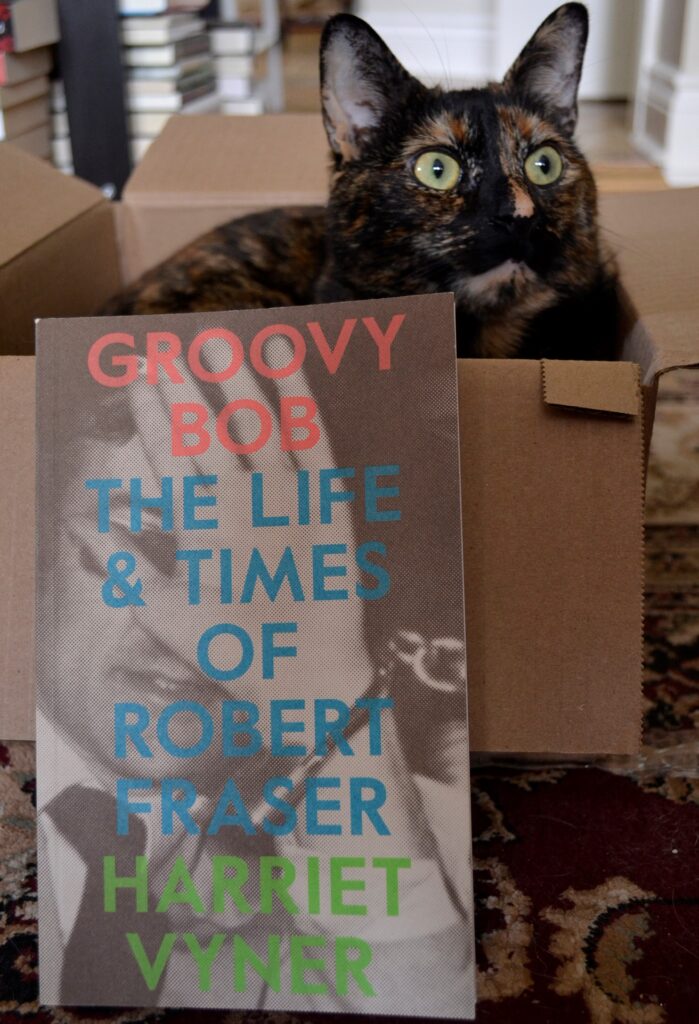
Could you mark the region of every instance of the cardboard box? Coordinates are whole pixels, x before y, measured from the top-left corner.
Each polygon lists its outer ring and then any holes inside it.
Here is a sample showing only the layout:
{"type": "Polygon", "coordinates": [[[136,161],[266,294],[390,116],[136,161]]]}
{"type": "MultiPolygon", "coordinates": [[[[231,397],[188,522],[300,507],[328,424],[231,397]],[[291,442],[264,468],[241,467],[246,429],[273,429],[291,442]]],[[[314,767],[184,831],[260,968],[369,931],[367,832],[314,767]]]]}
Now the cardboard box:
{"type": "Polygon", "coordinates": [[[97,189],[78,180],[64,177],[53,168],[9,143],[0,143],[0,203],[4,227],[0,235],[0,354],[27,354],[33,352],[34,318],[63,315],[68,311],[75,315],[94,313],[120,286],[115,225],[112,208],[97,189]]]}
{"type": "Polygon", "coordinates": [[[327,196],[329,159],[327,142],[319,115],[279,114],[254,117],[172,116],[126,184],[120,214],[122,266],[125,281],[131,281],[205,231],[229,219],[276,206],[324,204],[327,196]]]}
{"type": "MultiPolygon", "coordinates": [[[[697,269],[694,225],[699,214],[699,190],[608,197],[603,204],[603,222],[619,250],[626,288],[622,363],[465,360],[459,365],[471,739],[473,751],[582,755],[634,752],[640,743],[642,634],[644,426],[642,395],[650,417],[658,375],[675,366],[699,363],[697,269]]],[[[225,218],[280,202],[315,203],[322,199],[325,159],[318,118],[280,116],[261,119],[173,118],[127,186],[121,214],[129,267],[146,266],[225,218]],[[284,190],[285,181],[301,182],[297,191],[284,190]]],[[[25,484],[0,494],[0,522],[14,533],[5,546],[18,552],[1,585],[0,608],[5,676],[15,686],[0,706],[0,735],[30,736],[33,729],[31,632],[33,528],[29,496],[31,487],[25,484]]],[[[1,452],[6,480],[34,463],[28,431],[33,400],[31,358],[0,362],[0,402],[6,434],[11,430],[18,441],[1,452]],[[13,427],[24,410],[26,430],[13,427]]],[[[67,259],[74,249],[54,241],[69,226],[24,223],[13,193],[1,215],[36,261],[67,259]]],[[[7,297],[7,278],[0,269],[0,295],[24,329],[11,351],[30,351],[27,324],[39,299],[17,288],[7,297]]],[[[92,258],[79,301],[97,299],[100,270],[115,273],[113,248],[92,258]]],[[[58,206],[71,182],[47,168],[58,206]]],[[[66,297],[52,315],[82,312],[66,297]]],[[[90,189],[94,212],[109,210],[90,189]]],[[[9,196],[0,171],[0,197],[9,196]]]]}
{"type": "MultiPolygon", "coordinates": [[[[0,587],[0,733],[4,739],[33,739],[34,729],[35,660],[34,653],[34,575],[35,471],[33,444],[35,430],[34,359],[28,356],[1,356],[0,361],[0,429],[4,443],[0,447],[0,464],[11,484],[0,488],[0,533],[9,564],[0,587]]],[[[0,279],[0,297],[4,287],[0,279]]]]}

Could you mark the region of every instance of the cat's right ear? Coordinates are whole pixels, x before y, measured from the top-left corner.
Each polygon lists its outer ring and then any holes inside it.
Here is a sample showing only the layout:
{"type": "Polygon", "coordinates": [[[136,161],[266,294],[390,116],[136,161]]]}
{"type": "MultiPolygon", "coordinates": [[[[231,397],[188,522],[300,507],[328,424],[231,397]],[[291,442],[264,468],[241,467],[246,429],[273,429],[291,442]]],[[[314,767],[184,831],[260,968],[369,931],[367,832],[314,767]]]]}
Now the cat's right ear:
{"type": "Polygon", "coordinates": [[[577,118],[577,96],[588,33],[588,12],[582,3],[567,3],[553,11],[539,27],[519,55],[503,80],[504,87],[515,95],[531,100],[539,107],[567,134],[573,135],[577,118]]]}
{"type": "Polygon", "coordinates": [[[321,94],[324,122],[330,145],[340,162],[350,161],[361,157],[375,130],[379,128],[390,110],[395,110],[409,90],[419,84],[397,60],[383,41],[368,24],[353,15],[341,14],[329,19],[322,34],[320,54],[321,94]]]}

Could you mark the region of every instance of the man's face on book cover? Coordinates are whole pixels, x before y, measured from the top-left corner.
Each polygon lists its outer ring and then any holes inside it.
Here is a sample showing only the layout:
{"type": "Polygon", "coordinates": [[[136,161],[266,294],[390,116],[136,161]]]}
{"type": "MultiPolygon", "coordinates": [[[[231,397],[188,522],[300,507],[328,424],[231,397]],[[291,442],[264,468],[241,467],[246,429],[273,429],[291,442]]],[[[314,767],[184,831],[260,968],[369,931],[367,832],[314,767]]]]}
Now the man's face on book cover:
{"type": "MultiPolygon", "coordinates": [[[[110,453],[108,446],[89,441],[66,489],[60,512],[59,563],[70,568],[70,582],[61,616],[60,645],[64,653],[63,665],[70,665],[71,685],[63,687],[61,706],[45,709],[79,754],[101,774],[106,772],[160,778],[173,774],[174,763],[154,743],[152,759],[133,758],[118,762],[115,758],[115,701],[146,706],[154,720],[168,705],[181,700],[209,699],[217,684],[203,677],[196,664],[195,623],[202,608],[188,608],[173,599],[176,585],[186,593],[185,563],[175,561],[176,536],[163,532],[158,515],[144,512],[141,531],[131,532],[128,485],[110,494],[109,534],[97,533],[96,494],[85,487],[85,481],[101,478],[121,479],[125,474],[142,479],[143,493],[153,496],[162,489],[146,459],[138,434],[110,453]],[[134,555],[136,567],[127,582],[135,588],[140,581],[143,605],[134,603],[121,608],[106,604],[102,594],[109,557],[120,550],[134,555]]],[[[202,756],[186,768],[211,772],[213,760],[202,756]]],[[[173,738],[184,745],[188,736],[177,733],[173,722],[173,738]]],[[[113,593],[119,598],[122,592],[117,586],[113,593]]]]}

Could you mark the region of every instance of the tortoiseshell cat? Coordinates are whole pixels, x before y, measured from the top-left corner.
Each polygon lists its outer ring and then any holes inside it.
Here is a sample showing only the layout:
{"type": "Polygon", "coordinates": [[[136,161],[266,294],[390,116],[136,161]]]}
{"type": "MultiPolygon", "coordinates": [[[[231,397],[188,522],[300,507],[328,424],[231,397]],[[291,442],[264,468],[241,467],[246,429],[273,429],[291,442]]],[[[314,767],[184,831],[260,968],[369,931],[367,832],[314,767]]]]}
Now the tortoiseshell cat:
{"type": "Polygon", "coordinates": [[[577,93],[588,30],[586,7],[573,2],[557,9],[543,22],[500,84],[460,92],[425,87],[405,71],[374,31],[357,17],[342,14],[329,20],[321,42],[321,78],[324,121],[333,155],[329,207],[280,209],[244,217],[216,229],[147,274],[111,305],[110,313],[177,312],[276,306],[443,291],[456,294],[459,356],[614,358],[615,270],[601,247],[597,227],[596,190],[590,169],[573,141],[577,112],[577,93]]]}

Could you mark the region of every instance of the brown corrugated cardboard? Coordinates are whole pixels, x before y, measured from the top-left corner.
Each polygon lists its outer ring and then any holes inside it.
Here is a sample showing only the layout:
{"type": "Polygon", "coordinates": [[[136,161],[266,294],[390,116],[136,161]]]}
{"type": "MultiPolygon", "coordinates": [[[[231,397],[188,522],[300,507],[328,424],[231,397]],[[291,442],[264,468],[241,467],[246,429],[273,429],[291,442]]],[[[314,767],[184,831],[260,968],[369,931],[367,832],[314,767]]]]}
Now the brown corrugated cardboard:
{"type": "MultiPolygon", "coordinates": [[[[610,416],[547,405],[543,399],[541,364],[533,361],[462,360],[459,364],[462,480],[471,746],[478,751],[597,753],[610,746],[617,754],[636,751],[640,738],[643,514],[642,427],[640,415],[610,416]]],[[[606,384],[620,383],[620,394],[629,398],[628,377],[633,376],[633,396],[638,394],[638,368],[630,364],[583,364],[596,367],[606,384]]],[[[573,404],[579,377],[576,363],[546,363],[573,404]]],[[[583,387],[577,398],[586,401],[583,387]]]]}
{"type": "Polygon", "coordinates": [[[544,401],[549,405],[636,416],[640,413],[641,403],[638,369],[633,363],[620,362],[612,365],[586,361],[558,361],[542,359],[544,401]]]}
{"type": "MultiPolygon", "coordinates": [[[[699,215],[699,190],[605,199],[602,216],[615,249],[619,250],[627,291],[624,355],[640,364],[644,390],[644,412],[639,407],[639,374],[634,365],[511,361],[464,361],[460,367],[463,496],[471,700],[472,747],[476,750],[577,754],[624,753],[637,749],[640,735],[643,419],[649,417],[657,374],[673,366],[699,362],[699,296],[693,291],[698,261],[692,229],[699,215]]],[[[209,117],[170,122],[166,149],[154,148],[127,188],[125,226],[131,225],[132,258],[141,264],[153,259],[151,232],[161,223],[164,227],[158,246],[178,247],[219,220],[278,202],[317,203],[321,186],[317,117],[249,119],[243,146],[237,125],[209,117]],[[293,134],[306,139],[306,150],[292,176],[287,158],[293,134]],[[247,199],[241,157],[256,151],[247,199]],[[309,186],[292,193],[282,191],[287,178],[309,186]],[[310,153],[316,177],[303,176],[301,166],[310,153]],[[255,125],[259,123],[264,144],[253,145],[255,125]],[[267,171],[256,180],[254,168],[263,163],[267,171]]],[[[4,234],[5,265],[28,247],[58,263],[69,250],[56,242],[61,217],[41,219],[25,202],[28,221],[4,234]]],[[[16,626],[16,664],[13,721],[32,723],[27,685],[31,676],[29,616],[16,626]]],[[[26,603],[33,586],[31,565],[19,561],[6,581],[6,602],[26,603]]],[[[27,435],[1,452],[6,479],[34,459],[27,435]]],[[[19,504],[3,521],[13,521],[31,546],[31,524],[19,504]]],[[[80,221],[93,207],[75,195],[74,219],[80,221]]],[[[91,261],[94,273],[109,260],[104,252],[91,261]]],[[[0,276],[0,303],[7,292],[7,277],[0,276]]],[[[56,190],[64,180],[46,168],[56,190]]],[[[28,275],[18,274],[16,288],[27,287],[28,275]]],[[[64,305],[54,315],[76,312],[64,305]]]]}
{"type": "Polygon", "coordinates": [[[638,318],[629,335],[624,355],[646,365],[644,383],[651,384],[658,375],[675,368],[699,363],[699,291],[697,285],[697,226],[699,222],[699,189],[682,189],[602,198],[601,209],[604,227],[610,243],[617,252],[624,285],[631,298],[638,318]]]}
{"type": "Polygon", "coordinates": [[[229,219],[275,206],[324,204],[327,195],[328,173],[327,144],[320,117],[312,114],[263,115],[255,118],[214,116],[172,117],[126,185],[121,208],[121,241],[124,277],[127,282],[176,251],[197,235],[229,219]]]}
{"type": "Polygon", "coordinates": [[[19,354],[33,352],[33,321],[39,316],[92,314],[120,285],[113,210],[98,190],[78,180],[61,175],[48,165],[6,142],[0,145],[0,196],[9,197],[7,210],[3,210],[3,230],[0,234],[0,354],[19,354]]]}
{"type": "Polygon", "coordinates": [[[0,357],[0,430],[3,440],[0,450],[0,460],[6,484],[0,488],[0,528],[7,565],[0,583],[0,670],[2,681],[0,688],[0,731],[5,738],[32,738],[34,731],[34,694],[35,690],[34,655],[34,517],[35,470],[33,453],[35,432],[34,357],[0,357]]]}

